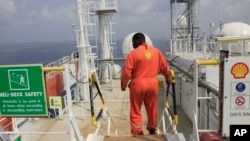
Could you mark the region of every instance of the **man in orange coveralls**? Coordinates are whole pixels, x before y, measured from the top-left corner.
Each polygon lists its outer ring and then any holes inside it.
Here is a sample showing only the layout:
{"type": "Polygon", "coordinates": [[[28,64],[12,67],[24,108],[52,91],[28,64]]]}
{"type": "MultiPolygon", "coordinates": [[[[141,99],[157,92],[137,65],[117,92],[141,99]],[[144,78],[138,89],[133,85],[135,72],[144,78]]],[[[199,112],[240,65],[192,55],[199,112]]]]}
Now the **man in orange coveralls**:
{"type": "Polygon", "coordinates": [[[145,37],[143,33],[135,33],[132,39],[134,51],[133,49],[128,55],[125,62],[121,78],[121,91],[125,91],[127,85],[130,79],[131,80],[128,86],[130,89],[130,113],[131,135],[143,135],[142,125],[142,121],[141,108],[143,101],[144,103],[148,118],[147,129],[149,132],[149,134],[155,134],[157,121],[157,111],[158,89],[158,82],[157,77],[158,73],[162,73],[167,81],[168,74],[170,69],[169,68],[166,60],[160,51],[156,48],[152,46],[145,43],[145,37]]]}

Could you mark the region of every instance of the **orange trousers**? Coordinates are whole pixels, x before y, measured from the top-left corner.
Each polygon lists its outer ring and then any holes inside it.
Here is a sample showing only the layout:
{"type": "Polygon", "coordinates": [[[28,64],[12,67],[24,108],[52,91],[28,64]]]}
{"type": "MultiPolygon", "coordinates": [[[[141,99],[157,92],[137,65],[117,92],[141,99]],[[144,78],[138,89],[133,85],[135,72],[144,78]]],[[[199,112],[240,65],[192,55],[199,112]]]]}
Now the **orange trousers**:
{"type": "Polygon", "coordinates": [[[147,124],[147,130],[156,130],[157,118],[157,110],[158,90],[158,82],[156,78],[135,78],[137,79],[133,79],[129,85],[130,91],[130,115],[131,129],[131,133],[132,135],[136,135],[141,132],[143,132],[142,127],[142,119],[141,108],[143,103],[144,103],[148,119],[147,124]]]}

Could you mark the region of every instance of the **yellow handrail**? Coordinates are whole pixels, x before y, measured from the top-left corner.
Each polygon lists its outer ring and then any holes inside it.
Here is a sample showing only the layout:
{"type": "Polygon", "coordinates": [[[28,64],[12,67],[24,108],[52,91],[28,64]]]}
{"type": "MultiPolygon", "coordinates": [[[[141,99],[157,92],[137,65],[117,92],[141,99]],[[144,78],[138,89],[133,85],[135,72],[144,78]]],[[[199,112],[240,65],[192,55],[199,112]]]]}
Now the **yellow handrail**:
{"type": "Polygon", "coordinates": [[[63,66],[61,67],[42,67],[42,70],[45,71],[64,71],[65,68],[63,66]]]}
{"type": "Polygon", "coordinates": [[[219,65],[221,61],[219,60],[197,60],[197,64],[200,65],[219,65]]]}

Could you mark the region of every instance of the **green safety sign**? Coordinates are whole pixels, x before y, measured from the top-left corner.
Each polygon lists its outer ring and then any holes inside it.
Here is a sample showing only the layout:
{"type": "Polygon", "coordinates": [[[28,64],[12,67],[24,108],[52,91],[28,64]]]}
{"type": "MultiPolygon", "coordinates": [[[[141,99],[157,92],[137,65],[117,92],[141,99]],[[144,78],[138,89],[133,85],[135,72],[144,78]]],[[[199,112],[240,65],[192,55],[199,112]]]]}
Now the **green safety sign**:
{"type": "Polygon", "coordinates": [[[19,136],[13,141],[22,141],[22,140],[21,136],[19,136]]]}
{"type": "Polygon", "coordinates": [[[42,70],[42,64],[32,64],[30,65],[6,65],[0,66],[0,115],[10,117],[19,117],[42,116],[47,116],[48,112],[47,111],[47,107],[44,78],[44,74],[42,70]]]}

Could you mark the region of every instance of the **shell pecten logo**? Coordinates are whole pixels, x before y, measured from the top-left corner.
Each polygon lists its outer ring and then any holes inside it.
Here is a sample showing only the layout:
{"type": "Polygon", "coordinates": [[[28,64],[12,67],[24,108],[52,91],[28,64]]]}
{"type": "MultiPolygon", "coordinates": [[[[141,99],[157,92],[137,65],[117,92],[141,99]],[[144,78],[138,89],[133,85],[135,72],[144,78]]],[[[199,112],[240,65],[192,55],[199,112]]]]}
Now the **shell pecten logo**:
{"type": "Polygon", "coordinates": [[[152,57],[152,53],[151,52],[147,50],[146,52],[145,50],[145,58],[147,59],[151,59],[152,57]]]}
{"type": "Polygon", "coordinates": [[[234,78],[238,79],[245,78],[248,73],[249,73],[249,69],[247,65],[244,63],[240,62],[235,64],[234,64],[231,69],[231,73],[234,77],[234,78]]]}

